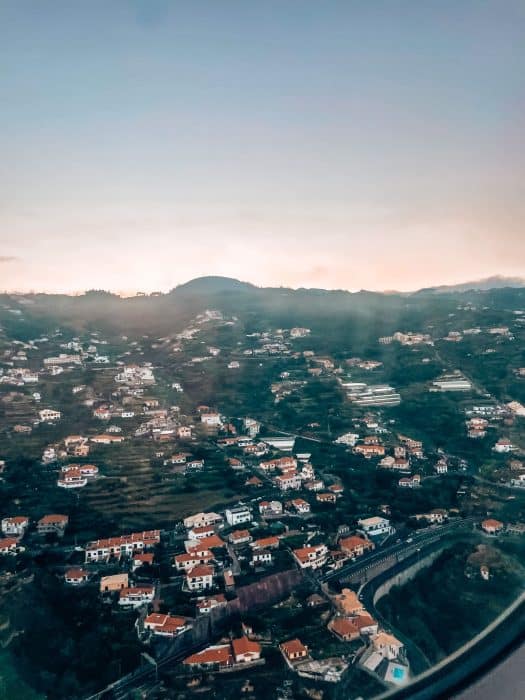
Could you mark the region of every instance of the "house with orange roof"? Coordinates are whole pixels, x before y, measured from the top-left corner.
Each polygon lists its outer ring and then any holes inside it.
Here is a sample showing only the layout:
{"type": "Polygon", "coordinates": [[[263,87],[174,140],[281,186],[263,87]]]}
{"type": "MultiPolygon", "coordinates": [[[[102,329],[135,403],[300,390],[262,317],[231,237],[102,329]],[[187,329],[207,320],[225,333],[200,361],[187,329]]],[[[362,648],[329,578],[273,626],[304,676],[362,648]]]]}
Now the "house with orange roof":
{"type": "Polygon", "coordinates": [[[4,538],[0,539],[0,554],[18,554],[18,539],[10,537],[8,538],[4,538]]]}
{"type": "Polygon", "coordinates": [[[173,616],[168,614],[154,613],[150,613],[144,620],[143,626],[145,631],[149,631],[155,635],[167,637],[175,637],[189,629],[191,625],[187,619],[183,617],[173,616]]]}
{"type": "Polygon", "coordinates": [[[232,640],[232,649],[234,661],[236,663],[252,663],[260,659],[261,655],[261,645],[255,641],[250,640],[247,636],[243,636],[232,640]]]}
{"type": "Polygon", "coordinates": [[[233,663],[232,649],[230,644],[224,644],[211,646],[184,659],[183,664],[192,668],[207,670],[212,670],[231,667],[233,663]]]}
{"type": "Polygon", "coordinates": [[[80,585],[87,582],[89,579],[89,572],[81,568],[71,568],[65,571],[64,578],[65,582],[70,585],[80,585]]]}
{"type": "Polygon", "coordinates": [[[132,570],[134,571],[144,565],[148,565],[149,566],[153,565],[154,559],[154,554],[151,552],[143,552],[139,553],[135,553],[132,557],[132,570]]]}
{"type": "Polygon", "coordinates": [[[347,588],[343,588],[340,594],[335,595],[333,599],[336,608],[345,616],[353,616],[361,613],[365,611],[362,603],[355,592],[347,588]]]}
{"type": "Polygon", "coordinates": [[[368,459],[375,456],[385,456],[385,447],[380,444],[357,444],[353,449],[354,454],[360,454],[368,459]]]}
{"type": "Polygon", "coordinates": [[[359,613],[355,616],[351,618],[353,623],[358,629],[361,635],[368,637],[377,634],[378,630],[378,624],[376,620],[370,616],[367,612],[362,612],[364,613],[359,613]]]}
{"type": "Polygon", "coordinates": [[[250,546],[254,549],[275,549],[279,548],[280,540],[278,536],[268,536],[270,537],[261,538],[252,542],[250,546]]]}
{"type": "Polygon", "coordinates": [[[273,478],[274,483],[279,489],[283,491],[290,490],[297,490],[301,488],[302,481],[300,476],[296,471],[292,471],[285,474],[279,475],[273,478]]]}
{"type": "Polygon", "coordinates": [[[272,501],[261,501],[259,504],[259,512],[263,517],[275,515],[281,515],[283,510],[282,502],[275,500],[272,501]]]}
{"type": "Polygon", "coordinates": [[[214,512],[201,512],[184,518],[183,522],[184,526],[187,530],[197,527],[212,525],[220,527],[223,523],[223,518],[221,515],[214,512]]]}
{"type": "Polygon", "coordinates": [[[68,515],[58,514],[47,514],[40,519],[37,524],[37,530],[39,534],[55,534],[59,536],[63,536],[69,520],[68,515]]]}
{"type": "Polygon", "coordinates": [[[298,514],[307,514],[311,512],[311,508],[308,502],[301,498],[297,498],[290,501],[291,504],[298,514]]]}
{"type": "Polygon", "coordinates": [[[74,467],[68,469],[62,473],[57,482],[57,485],[62,488],[68,488],[68,489],[84,487],[87,483],[87,478],[81,474],[80,469],[74,467]]]}
{"type": "Polygon", "coordinates": [[[321,567],[326,563],[328,552],[326,545],[321,544],[319,545],[312,545],[292,550],[293,555],[300,568],[305,568],[316,569],[321,567]]]}
{"type": "Polygon", "coordinates": [[[289,456],[285,456],[280,458],[259,462],[259,467],[262,471],[271,472],[276,470],[295,469],[297,468],[297,462],[294,457],[289,456]]]}
{"type": "Polygon", "coordinates": [[[481,522],[481,526],[482,530],[486,533],[490,535],[496,535],[502,532],[504,528],[504,524],[496,519],[487,519],[481,522]]]}
{"type": "Polygon", "coordinates": [[[316,500],[321,503],[326,504],[335,504],[337,499],[336,494],[331,492],[321,492],[316,494],[316,500]]]}
{"type": "Polygon", "coordinates": [[[155,587],[151,585],[145,585],[143,586],[139,586],[124,588],[120,590],[118,602],[119,606],[136,608],[152,602],[155,595],[155,587]]]}
{"type": "Polygon", "coordinates": [[[160,530],[149,530],[115,537],[102,539],[90,542],[86,546],[85,550],[86,558],[86,562],[104,561],[112,557],[130,556],[137,552],[140,552],[153,547],[160,542],[160,530]]]}
{"type": "Polygon", "coordinates": [[[343,538],[339,541],[339,546],[342,551],[350,557],[355,558],[363,555],[365,552],[372,551],[375,547],[374,543],[369,540],[359,536],[354,535],[349,537],[343,538]]]}
{"type": "Polygon", "coordinates": [[[252,541],[252,536],[248,530],[236,530],[229,534],[229,538],[230,542],[234,545],[238,545],[248,543],[252,541]]]}
{"type": "Polygon", "coordinates": [[[185,579],[185,584],[186,590],[192,591],[197,590],[205,590],[213,587],[214,567],[206,564],[196,566],[187,572],[185,579]]]}
{"type": "Polygon", "coordinates": [[[29,526],[29,518],[26,516],[12,516],[1,519],[1,530],[4,535],[20,538],[24,535],[26,530],[29,526]]]}
{"type": "Polygon", "coordinates": [[[339,640],[346,642],[350,642],[360,637],[360,633],[359,629],[355,624],[352,619],[346,617],[336,616],[329,621],[327,627],[339,640]]]}
{"type": "Polygon", "coordinates": [[[209,550],[205,550],[203,551],[195,551],[188,553],[179,554],[174,557],[175,568],[179,571],[189,571],[199,564],[206,564],[213,560],[213,553],[209,550]]]}
{"type": "Polygon", "coordinates": [[[210,537],[215,534],[215,525],[205,525],[203,526],[196,526],[188,530],[188,536],[190,540],[201,540],[205,538],[210,537]]]}
{"type": "Polygon", "coordinates": [[[288,665],[292,667],[294,663],[307,659],[309,655],[308,647],[307,647],[297,638],[281,643],[279,646],[280,650],[288,665]]]}
{"type": "Polygon", "coordinates": [[[216,548],[221,548],[226,546],[225,541],[218,535],[214,534],[197,540],[189,540],[185,541],[185,547],[188,553],[199,552],[216,548]]]}
{"type": "Polygon", "coordinates": [[[224,595],[220,593],[208,597],[199,599],[196,604],[196,608],[197,614],[206,614],[210,612],[213,608],[220,606],[225,605],[227,601],[224,595]]]}
{"type": "Polygon", "coordinates": [[[102,434],[94,436],[90,438],[91,442],[96,444],[109,445],[123,442],[125,438],[121,435],[116,434],[112,434],[106,433],[108,434],[102,434]]]}

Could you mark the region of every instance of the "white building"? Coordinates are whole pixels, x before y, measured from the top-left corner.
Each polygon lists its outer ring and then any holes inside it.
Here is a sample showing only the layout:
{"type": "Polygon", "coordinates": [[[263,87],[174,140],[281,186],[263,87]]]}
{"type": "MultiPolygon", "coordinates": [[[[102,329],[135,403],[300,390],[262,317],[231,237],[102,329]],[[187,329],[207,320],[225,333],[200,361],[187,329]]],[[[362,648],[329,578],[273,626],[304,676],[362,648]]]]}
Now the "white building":
{"type": "Polygon", "coordinates": [[[212,588],[214,571],[213,567],[208,565],[197,565],[186,574],[185,582],[187,590],[191,591],[198,590],[204,590],[212,588]]]}
{"type": "Polygon", "coordinates": [[[2,519],[1,524],[1,530],[4,535],[16,537],[22,537],[29,525],[29,518],[26,516],[13,516],[2,519]]]}
{"type": "Polygon", "coordinates": [[[144,618],[144,629],[151,631],[154,635],[166,637],[175,637],[189,629],[191,626],[185,618],[173,616],[168,614],[152,613],[144,618]]]}
{"type": "Polygon", "coordinates": [[[442,459],[441,459],[435,464],[434,468],[437,474],[442,475],[442,474],[446,474],[448,471],[448,466],[446,461],[442,459]]]}
{"type": "Polygon", "coordinates": [[[358,521],[359,528],[360,527],[368,537],[391,535],[396,531],[391,525],[389,520],[385,518],[377,516],[368,518],[360,519],[358,521]]]}
{"type": "Polygon", "coordinates": [[[328,548],[323,544],[313,546],[307,546],[293,550],[292,552],[295,559],[299,566],[304,569],[305,568],[316,569],[322,567],[326,562],[328,554],[328,548]]]}
{"type": "Polygon", "coordinates": [[[273,560],[272,553],[266,550],[258,550],[253,552],[252,559],[250,562],[250,565],[255,567],[260,566],[266,566],[271,564],[273,560]]]}
{"type": "Polygon", "coordinates": [[[93,541],[87,544],[85,552],[86,562],[90,562],[105,561],[112,556],[130,556],[136,552],[140,552],[160,542],[160,530],[152,530],[93,541]]]}
{"type": "Polygon", "coordinates": [[[87,478],[81,473],[80,469],[76,468],[69,468],[61,474],[57,482],[57,485],[62,488],[72,489],[73,488],[80,488],[86,486],[87,482],[87,478]]]}
{"type": "Polygon", "coordinates": [[[186,517],[183,521],[184,527],[188,530],[193,528],[214,525],[221,526],[223,523],[223,518],[221,515],[214,512],[202,512],[186,517]]]}
{"type": "Polygon", "coordinates": [[[248,507],[244,506],[239,506],[237,507],[229,508],[225,510],[226,519],[229,525],[233,526],[249,522],[251,522],[252,518],[252,514],[248,507]]]}
{"type": "Polygon", "coordinates": [[[353,447],[356,443],[359,438],[359,434],[349,432],[342,435],[335,440],[335,444],[342,444],[353,447]]]}
{"type": "Polygon", "coordinates": [[[221,418],[219,413],[203,413],[201,416],[201,422],[206,425],[215,427],[221,425],[221,418]]]}
{"type": "Polygon", "coordinates": [[[297,490],[301,488],[302,481],[301,477],[298,473],[294,472],[290,472],[290,473],[279,475],[274,478],[275,483],[279,489],[284,491],[289,490],[297,490]]]}
{"type": "Polygon", "coordinates": [[[432,386],[441,391],[470,391],[472,387],[471,382],[461,375],[459,374],[452,374],[450,375],[445,375],[438,379],[432,382],[432,386]]]}
{"type": "Polygon", "coordinates": [[[505,454],[503,453],[508,453],[514,451],[514,446],[509,439],[505,438],[500,438],[493,448],[495,452],[505,454]]]}
{"type": "Polygon", "coordinates": [[[39,411],[39,415],[40,421],[45,422],[51,422],[56,421],[61,419],[61,412],[51,409],[44,409],[39,411]]]}
{"type": "Polygon", "coordinates": [[[120,606],[136,608],[152,602],[155,595],[155,586],[141,586],[139,587],[132,587],[124,588],[120,590],[118,603],[120,606]]]}

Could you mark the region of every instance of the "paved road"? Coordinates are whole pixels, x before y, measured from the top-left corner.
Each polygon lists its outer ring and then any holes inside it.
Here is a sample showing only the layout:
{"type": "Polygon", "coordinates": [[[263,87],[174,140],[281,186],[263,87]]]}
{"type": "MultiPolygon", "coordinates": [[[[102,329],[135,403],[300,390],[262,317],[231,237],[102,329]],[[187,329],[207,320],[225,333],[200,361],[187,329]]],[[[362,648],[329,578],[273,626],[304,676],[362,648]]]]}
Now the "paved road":
{"type": "Polygon", "coordinates": [[[525,642],[515,651],[486,675],[474,683],[467,689],[452,697],[456,700],[500,700],[525,700],[525,642]]]}
{"type": "Polygon", "coordinates": [[[413,534],[410,542],[406,541],[376,550],[372,553],[365,555],[357,560],[340,568],[326,573],[320,576],[319,581],[326,582],[333,580],[343,580],[358,576],[364,576],[364,580],[368,579],[367,571],[380,565],[395,562],[413,554],[419,549],[430,544],[446,535],[450,535],[461,529],[472,527],[475,521],[473,517],[452,521],[444,525],[426,528],[413,534]]]}

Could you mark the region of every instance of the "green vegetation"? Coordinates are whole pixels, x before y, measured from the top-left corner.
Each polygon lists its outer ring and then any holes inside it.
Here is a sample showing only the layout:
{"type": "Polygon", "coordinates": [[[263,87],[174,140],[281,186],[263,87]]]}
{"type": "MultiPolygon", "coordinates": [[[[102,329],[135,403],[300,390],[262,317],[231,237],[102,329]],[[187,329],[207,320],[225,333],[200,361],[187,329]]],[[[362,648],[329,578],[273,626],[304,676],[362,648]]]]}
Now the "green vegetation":
{"type": "Polygon", "coordinates": [[[418,574],[412,581],[401,587],[394,587],[388,595],[379,601],[378,610],[387,620],[415,643],[431,661],[436,662],[448,655],[470,640],[502,612],[523,589],[523,571],[516,561],[499,556],[490,551],[483,554],[474,551],[471,544],[458,543],[445,552],[428,568],[418,574]],[[489,565],[490,577],[486,582],[480,575],[480,564],[489,565]]]}

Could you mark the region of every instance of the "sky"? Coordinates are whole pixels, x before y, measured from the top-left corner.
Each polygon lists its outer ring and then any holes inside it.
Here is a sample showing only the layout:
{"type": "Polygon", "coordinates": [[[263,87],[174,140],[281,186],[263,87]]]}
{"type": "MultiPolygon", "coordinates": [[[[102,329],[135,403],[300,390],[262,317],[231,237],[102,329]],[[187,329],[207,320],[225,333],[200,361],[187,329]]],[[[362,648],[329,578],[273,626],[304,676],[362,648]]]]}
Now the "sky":
{"type": "Polygon", "coordinates": [[[77,292],[94,288],[126,293],[164,291],[200,275],[225,275],[267,286],[405,290],[482,278],[494,274],[525,276],[525,5],[521,0],[411,0],[257,0],[92,0],[83,3],[58,0],[1,0],[0,9],[0,290],[77,292]]]}

